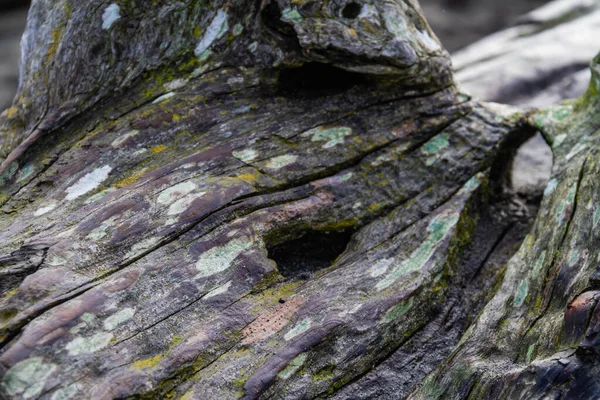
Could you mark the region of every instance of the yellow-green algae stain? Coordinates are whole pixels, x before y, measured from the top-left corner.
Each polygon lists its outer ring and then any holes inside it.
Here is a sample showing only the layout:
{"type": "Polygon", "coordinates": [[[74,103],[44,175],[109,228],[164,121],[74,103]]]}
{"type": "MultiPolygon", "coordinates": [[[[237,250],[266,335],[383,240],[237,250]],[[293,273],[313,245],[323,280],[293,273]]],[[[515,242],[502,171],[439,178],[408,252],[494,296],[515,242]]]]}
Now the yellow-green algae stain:
{"type": "Polygon", "coordinates": [[[287,365],[285,369],[279,372],[277,376],[281,379],[287,379],[291,377],[295,372],[297,372],[304,363],[306,361],[307,355],[306,353],[302,353],[295,358],[287,365]]]}
{"type": "Polygon", "coordinates": [[[49,363],[44,363],[42,357],[37,357],[24,360],[14,365],[8,370],[2,379],[2,385],[9,396],[14,397],[18,395],[26,399],[33,398],[37,398],[42,391],[47,380],[57,367],[56,365],[49,363]]]}
{"type": "Polygon", "coordinates": [[[313,379],[315,381],[319,381],[330,380],[334,375],[333,373],[337,366],[333,365],[329,365],[323,368],[322,368],[314,374],[313,379]]]}
{"type": "Polygon", "coordinates": [[[444,214],[435,216],[427,228],[429,234],[427,238],[416,250],[412,252],[409,258],[398,265],[384,278],[377,283],[376,288],[378,291],[383,290],[389,287],[401,277],[420,269],[429,261],[436,251],[437,247],[444,238],[456,225],[459,219],[458,213],[444,214]]]}
{"type": "Polygon", "coordinates": [[[146,359],[137,361],[133,363],[133,367],[136,369],[155,368],[160,362],[164,355],[160,354],[153,357],[146,359]]]}

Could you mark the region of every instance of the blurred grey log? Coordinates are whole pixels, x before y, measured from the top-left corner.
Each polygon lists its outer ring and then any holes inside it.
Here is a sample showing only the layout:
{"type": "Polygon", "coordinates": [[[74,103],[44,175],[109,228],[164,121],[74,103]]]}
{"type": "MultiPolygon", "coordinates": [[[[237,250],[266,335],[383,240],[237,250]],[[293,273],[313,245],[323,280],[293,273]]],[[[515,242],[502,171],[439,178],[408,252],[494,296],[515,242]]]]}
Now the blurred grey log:
{"type": "Polygon", "coordinates": [[[27,11],[26,8],[7,9],[8,4],[4,5],[0,4],[0,112],[10,106],[17,90],[20,53],[20,39],[24,29],[27,11]]]}
{"type": "Polygon", "coordinates": [[[600,37],[600,0],[556,0],[522,17],[520,24],[492,35],[467,47],[452,56],[457,79],[465,89],[477,98],[518,105],[529,105],[539,107],[545,107],[566,98],[573,98],[582,94],[589,83],[589,63],[598,51],[598,37],[600,37]]]}

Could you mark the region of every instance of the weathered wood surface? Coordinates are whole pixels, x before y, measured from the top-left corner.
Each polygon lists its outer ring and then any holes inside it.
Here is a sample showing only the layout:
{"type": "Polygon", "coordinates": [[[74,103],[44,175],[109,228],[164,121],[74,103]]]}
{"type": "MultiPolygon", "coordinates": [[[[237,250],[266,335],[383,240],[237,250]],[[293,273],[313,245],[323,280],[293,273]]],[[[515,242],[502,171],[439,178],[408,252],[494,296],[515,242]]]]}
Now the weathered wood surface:
{"type": "MultiPolygon", "coordinates": [[[[516,147],[535,132],[534,116],[509,107],[475,102],[455,87],[448,57],[425,22],[416,1],[367,3],[349,7],[347,3],[249,2],[199,4],[195,1],[111,4],[101,0],[80,2],[34,0],[24,43],[26,60],[17,101],[2,117],[1,215],[0,385],[3,395],[12,398],[118,398],[132,396],[188,398],[281,398],[348,397],[347,387],[358,397],[367,396],[377,384],[359,379],[392,354],[406,356],[390,399],[409,394],[447,356],[500,283],[506,259],[515,251],[519,235],[507,235],[508,230],[527,231],[527,226],[507,217],[499,218],[487,201],[502,192],[508,160],[516,147]]],[[[497,296],[511,296],[522,284],[510,286],[528,265],[518,253],[497,296]]],[[[571,178],[557,175],[556,202],[571,178]]],[[[455,378],[450,368],[450,391],[456,391],[469,377],[455,378]]],[[[500,309],[515,313],[532,303],[528,296],[520,306],[500,309]]],[[[440,371],[425,387],[434,391],[440,371]]],[[[569,219],[568,204],[559,217],[569,219]]],[[[553,239],[538,246],[555,246],[553,239]]]]}
{"type": "Polygon", "coordinates": [[[414,398],[566,398],[589,399],[597,398],[600,388],[596,378],[598,371],[598,250],[598,224],[599,218],[597,181],[598,171],[598,120],[600,81],[600,56],[592,65],[592,81],[585,95],[578,100],[548,109],[534,118],[552,145],[555,161],[552,179],[548,185],[536,223],[516,256],[509,262],[503,284],[444,367],[430,378],[414,398]]]}

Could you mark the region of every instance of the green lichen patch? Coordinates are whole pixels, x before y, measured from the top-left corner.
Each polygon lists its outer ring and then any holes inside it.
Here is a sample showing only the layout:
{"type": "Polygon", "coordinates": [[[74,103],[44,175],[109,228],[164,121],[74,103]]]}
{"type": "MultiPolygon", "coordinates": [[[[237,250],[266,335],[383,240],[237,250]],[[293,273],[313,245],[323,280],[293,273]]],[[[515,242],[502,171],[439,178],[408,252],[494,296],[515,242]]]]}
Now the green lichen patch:
{"type": "Polygon", "coordinates": [[[534,350],[535,350],[535,343],[533,344],[531,344],[528,348],[526,356],[526,362],[529,363],[531,362],[534,350]]]}
{"type": "Polygon", "coordinates": [[[298,323],[284,335],[284,340],[288,341],[301,334],[307,331],[310,327],[312,322],[309,318],[303,320],[298,323]]]}
{"type": "Polygon", "coordinates": [[[43,358],[37,357],[24,360],[16,364],[7,371],[1,382],[4,389],[9,396],[15,396],[19,395],[26,399],[35,398],[41,393],[47,380],[58,367],[53,364],[44,362],[43,358]]]}
{"type": "Polygon", "coordinates": [[[80,385],[77,383],[58,390],[52,395],[51,400],[68,400],[75,399],[79,397],[80,385]]]}
{"type": "Polygon", "coordinates": [[[566,194],[566,198],[558,203],[555,214],[555,220],[559,225],[563,223],[566,217],[574,203],[577,192],[578,185],[575,182],[569,189],[566,194]]]}
{"type": "Polygon", "coordinates": [[[433,165],[437,160],[441,151],[449,147],[449,137],[447,133],[443,133],[438,135],[431,139],[423,145],[422,149],[422,153],[428,156],[426,163],[429,166],[433,165]]]}
{"type": "Polygon", "coordinates": [[[411,298],[404,302],[395,306],[385,314],[383,321],[386,323],[397,321],[400,317],[404,316],[408,312],[409,312],[413,305],[415,299],[411,298]]]}
{"type": "Polygon", "coordinates": [[[284,168],[292,164],[296,163],[299,157],[296,155],[287,154],[289,155],[284,155],[272,158],[267,162],[266,166],[267,168],[276,170],[284,168]]]}
{"type": "Polygon", "coordinates": [[[427,228],[429,234],[427,238],[416,250],[412,252],[408,259],[403,261],[395,267],[381,280],[376,285],[376,289],[379,291],[386,289],[396,282],[400,278],[413,272],[421,269],[433,256],[436,251],[438,246],[446,236],[449,233],[454,229],[459,219],[458,213],[439,214],[433,219],[427,228]]]}
{"type": "Polygon", "coordinates": [[[277,376],[281,379],[288,379],[302,367],[307,358],[307,353],[302,353],[296,357],[287,365],[285,369],[279,372],[277,376]]]}
{"type": "Polygon", "coordinates": [[[340,144],[344,143],[346,137],[352,135],[353,131],[350,127],[341,127],[327,128],[319,127],[310,130],[302,134],[302,137],[311,137],[312,142],[324,142],[321,148],[327,149],[331,148],[340,144]]]}
{"type": "Polygon", "coordinates": [[[108,233],[111,228],[115,226],[116,220],[115,216],[105,221],[98,227],[92,231],[88,234],[87,238],[92,241],[98,241],[108,236],[108,233]]]}
{"type": "Polygon", "coordinates": [[[215,247],[203,253],[196,263],[199,277],[208,277],[224,271],[231,267],[234,261],[240,254],[254,245],[254,242],[248,237],[241,237],[232,240],[222,246],[215,247]]]}
{"type": "Polygon", "coordinates": [[[532,274],[535,276],[537,276],[541,270],[543,266],[546,259],[546,250],[545,250],[539,255],[541,256],[537,259],[533,269],[532,270],[532,274]]]}
{"type": "Polygon", "coordinates": [[[513,301],[514,305],[517,307],[519,307],[524,304],[525,301],[527,297],[529,289],[529,283],[528,279],[523,279],[519,284],[516,291],[513,301]]]}
{"type": "Polygon", "coordinates": [[[99,332],[94,335],[90,337],[86,338],[80,337],[76,338],[67,344],[66,348],[71,356],[93,353],[100,350],[104,348],[109,344],[113,337],[113,333],[103,332],[99,332]]]}
{"type": "Polygon", "coordinates": [[[295,7],[291,8],[287,8],[282,11],[282,20],[287,21],[291,21],[297,23],[301,23],[304,19],[302,16],[295,7]]]}

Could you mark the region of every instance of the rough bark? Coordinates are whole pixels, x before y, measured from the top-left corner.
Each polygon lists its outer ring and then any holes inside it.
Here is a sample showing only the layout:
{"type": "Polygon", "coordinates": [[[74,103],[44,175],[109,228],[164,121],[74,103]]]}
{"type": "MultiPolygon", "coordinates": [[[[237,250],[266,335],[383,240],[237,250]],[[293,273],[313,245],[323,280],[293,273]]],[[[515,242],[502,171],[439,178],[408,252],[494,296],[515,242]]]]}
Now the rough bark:
{"type": "Polygon", "coordinates": [[[503,284],[450,358],[413,398],[568,398],[592,399],[597,397],[600,389],[595,377],[598,372],[598,315],[597,224],[599,217],[596,185],[597,167],[598,96],[600,85],[599,57],[592,65],[592,81],[585,95],[578,100],[548,109],[534,118],[552,145],[555,158],[553,176],[545,191],[544,198],[536,223],[517,254],[509,262],[503,284]]]}
{"type": "MultiPolygon", "coordinates": [[[[414,396],[456,392],[487,371],[484,367],[459,376],[446,359],[469,325],[489,329],[476,313],[495,294],[482,316],[504,296],[508,305],[491,311],[506,313],[505,321],[531,308],[524,321],[535,320],[533,277],[523,295],[523,274],[533,268],[530,248],[552,254],[567,241],[562,236],[592,232],[587,228],[542,229],[552,216],[570,222],[582,180],[571,190],[573,176],[582,179],[583,155],[593,149],[591,140],[564,154],[566,172],[557,172],[555,190],[546,196],[539,221],[503,277],[504,265],[529,227],[518,220],[519,210],[503,201],[511,157],[517,147],[541,128],[559,149],[574,145],[593,126],[594,86],[580,103],[540,113],[473,101],[454,84],[448,56],[427,25],[416,1],[363,3],[255,2],[84,2],[36,0],[32,5],[26,33],[19,97],[1,119],[2,137],[0,244],[0,370],[2,395],[15,398],[281,398],[348,397],[347,391],[390,356],[404,355],[407,362],[397,373],[398,389],[389,398],[409,395],[436,366],[443,365],[414,396]],[[556,133],[562,124],[574,133],[565,138],[556,133]],[[560,214],[553,211],[553,202],[562,202],[560,214]]],[[[473,327],[452,356],[489,343],[473,327]]],[[[527,362],[556,350],[549,342],[534,349],[527,362]]],[[[526,344],[541,342],[544,331],[532,330],[526,344]]],[[[561,319],[553,313],[544,328],[555,330],[561,319]]],[[[511,342],[507,351],[520,355],[522,343],[511,342]]],[[[354,394],[365,397],[372,387],[365,383],[354,394]]],[[[541,292],[543,301],[551,302],[554,292],[541,292]]],[[[510,386],[509,376],[497,381],[510,386]]]]}

